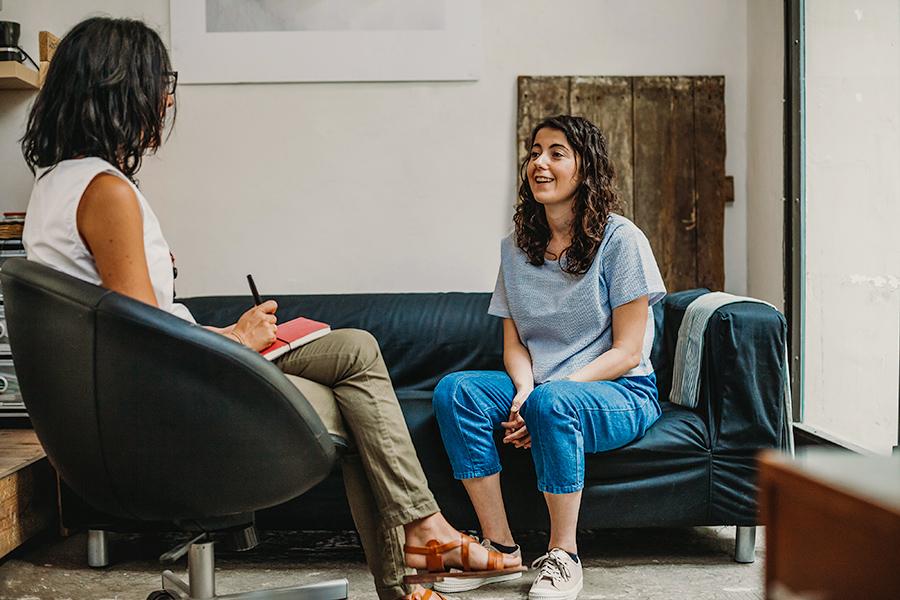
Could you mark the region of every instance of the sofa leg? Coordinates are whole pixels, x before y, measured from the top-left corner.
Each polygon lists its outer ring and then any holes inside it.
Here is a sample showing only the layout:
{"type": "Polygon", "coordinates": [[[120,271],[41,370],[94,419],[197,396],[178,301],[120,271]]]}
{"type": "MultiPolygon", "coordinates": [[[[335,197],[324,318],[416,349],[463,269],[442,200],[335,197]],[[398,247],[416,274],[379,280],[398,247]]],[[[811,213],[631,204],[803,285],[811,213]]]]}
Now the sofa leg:
{"type": "Polygon", "coordinates": [[[109,565],[108,546],[108,539],[107,532],[103,530],[96,530],[92,529],[88,531],[87,546],[87,556],[89,566],[95,568],[105,567],[109,565]]]}
{"type": "Polygon", "coordinates": [[[755,550],[756,526],[743,527],[745,526],[736,526],[736,536],[734,560],[739,563],[753,563],[755,560],[755,550]]]}

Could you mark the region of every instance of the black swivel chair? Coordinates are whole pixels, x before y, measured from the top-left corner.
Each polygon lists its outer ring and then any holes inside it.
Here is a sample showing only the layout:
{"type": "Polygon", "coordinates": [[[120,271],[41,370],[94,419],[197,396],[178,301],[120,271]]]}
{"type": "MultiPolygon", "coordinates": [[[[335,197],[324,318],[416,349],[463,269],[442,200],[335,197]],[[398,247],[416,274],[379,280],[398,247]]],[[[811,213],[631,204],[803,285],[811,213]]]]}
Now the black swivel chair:
{"type": "Polygon", "coordinates": [[[202,532],[188,547],[188,584],[169,571],[163,573],[163,590],[152,593],[149,598],[190,598],[344,600],[349,596],[346,579],[307,586],[220,596],[215,595],[213,543],[207,533],[247,527],[256,510],[276,505],[302,494],[330,474],[338,455],[339,448],[305,398],[273,364],[230,340],[147,305],[24,259],[6,261],[0,273],[10,340],[23,397],[37,435],[62,480],[93,507],[121,518],[151,521],[170,520],[189,531],[202,532]]]}

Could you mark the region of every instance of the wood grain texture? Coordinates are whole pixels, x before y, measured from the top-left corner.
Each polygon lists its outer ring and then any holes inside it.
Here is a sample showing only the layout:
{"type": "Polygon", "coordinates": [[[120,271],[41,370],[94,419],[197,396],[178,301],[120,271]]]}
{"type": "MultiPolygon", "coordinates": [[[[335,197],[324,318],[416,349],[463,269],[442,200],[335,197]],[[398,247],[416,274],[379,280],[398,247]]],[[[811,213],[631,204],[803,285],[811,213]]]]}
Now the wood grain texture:
{"type": "Polygon", "coordinates": [[[3,478],[26,466],[43,458],[45,454],[33,430],[23,429],[5,429],[0,431],[0,478],[3,478]]]}
{"type": "Polygon", "coordinates": [[[5,555],[36,534],[50,527],[56,517],[57,495],[55,491],[56,477],[33,432],[29,430],[0,430],[0,558],[5,555]]]}
{"type": "Polygon", "coordinates": [[[692,84],[689,77],[644,77],[634,79],[634,209],[635,221],[648,237],[668,291],[676,291],[696,287],[696,206],[694,201],[693,112],[692,84]]]}
{"type": "Polygon", "coordinates": [[[51,61],[60,41],[60,39],[50,32],[44,31],[39,31],[39,61],[51,61]]]}
{"type": "Polygon", "coordinates": [[[694,144],[695,188],[697,212],[697,272],[696,276],[697,286],[720,292],[724,287],[724,216],[727,181],[725,177],[725,130],[724,77],[694,77],[693,81],[694,89],[694,144]]]}
{"type": "Polygon", "coordinates": [[[632,79],[628,77],[572,77],[570,101],[572,115],[584,117],[598,126],[607,138],[609,154],[616,170],[616,181],[622,207],[621,214],[632,220],[634,215],[633,200],[634,175],[633,170],[633,104],[632,79]]]}
{"type": "Polygon", "coordinates": [[[568,114],[570,110],[570,77],[539,77],[519,76],[518,81],[518,116],[517,139],[517,159],[516,172],[518,178],[518,170],[528,153],[527,143],[530,139],[531,131],[536,124],[546,117],[562,114],[568,114]]]}

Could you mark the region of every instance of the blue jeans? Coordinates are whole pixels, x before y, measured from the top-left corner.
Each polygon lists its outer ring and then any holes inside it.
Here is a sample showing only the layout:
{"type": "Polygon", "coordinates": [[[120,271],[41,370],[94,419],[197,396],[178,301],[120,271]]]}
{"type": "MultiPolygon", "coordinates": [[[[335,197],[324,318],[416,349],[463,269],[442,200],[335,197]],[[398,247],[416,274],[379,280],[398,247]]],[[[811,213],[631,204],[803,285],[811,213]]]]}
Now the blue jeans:
{"type": "MultiPolygon", "coordinates": [[[[583,489],[585,453],[597,453],[621,447],[643,436],[661,414],[654,374],[646,376],[622,378],[612,381],[585,382],[552,381],[537,386],[522,406],[520,413],[531,436],[533,457],[540,491],[555,494],[572,493],[583,489]]],[[[456,480],[490,476],[501,470],[494,434],[508,418],[516,389],[508,375],[499,371],[463,371],[442,378],[435,390],[432,402],[456,480]]]]}

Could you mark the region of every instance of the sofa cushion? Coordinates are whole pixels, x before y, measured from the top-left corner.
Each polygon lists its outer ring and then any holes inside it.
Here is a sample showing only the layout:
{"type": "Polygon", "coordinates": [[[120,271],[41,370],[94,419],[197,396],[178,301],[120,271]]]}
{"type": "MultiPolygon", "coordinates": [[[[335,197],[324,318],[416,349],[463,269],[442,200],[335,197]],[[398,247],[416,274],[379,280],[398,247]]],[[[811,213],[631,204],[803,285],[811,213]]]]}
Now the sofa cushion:
{"type": "MultiPolygon", "coordinates": [[[[695,412],[668,402],[662,402],[663,414],[642,439],[612,452],[586,455],[585,496],[593,499],[582,516],[581,525],[590,527],[629,526],[645,523],[648,514],[656,514],[657,524],[670,526],[702,522],[706,519],[708,507],[710,452],[706,427],[695,412]],[[678,495],[674,503],[660,503],[660,497],[678,495]]],[[[401,392],[397,394],[421,463],[428,476],[431,488],[451,522],[460,527],[477,528],[477,521],[462,485],[453,479],[449,462],[431,406],[431,392],[401,392]]],[[[510,520],[518,529],[547,526],[546,520],[534,521],[536,514],[546,518],[545,503],[538,489],[530,453],[498,442],[503,473],[501,477],[510,520]]]]}
{"type": "Polygon", "coordinates": [[[662,414],[658,421],[651,426],[644,437],[614,451],[587,455],[586,472],[586,482],[598,484],[662,476],[694,468],[701,462],[705,470],[710,454],[707,429],[701,419],[695,412],[669,402],[661,402],[662,414]]]}

